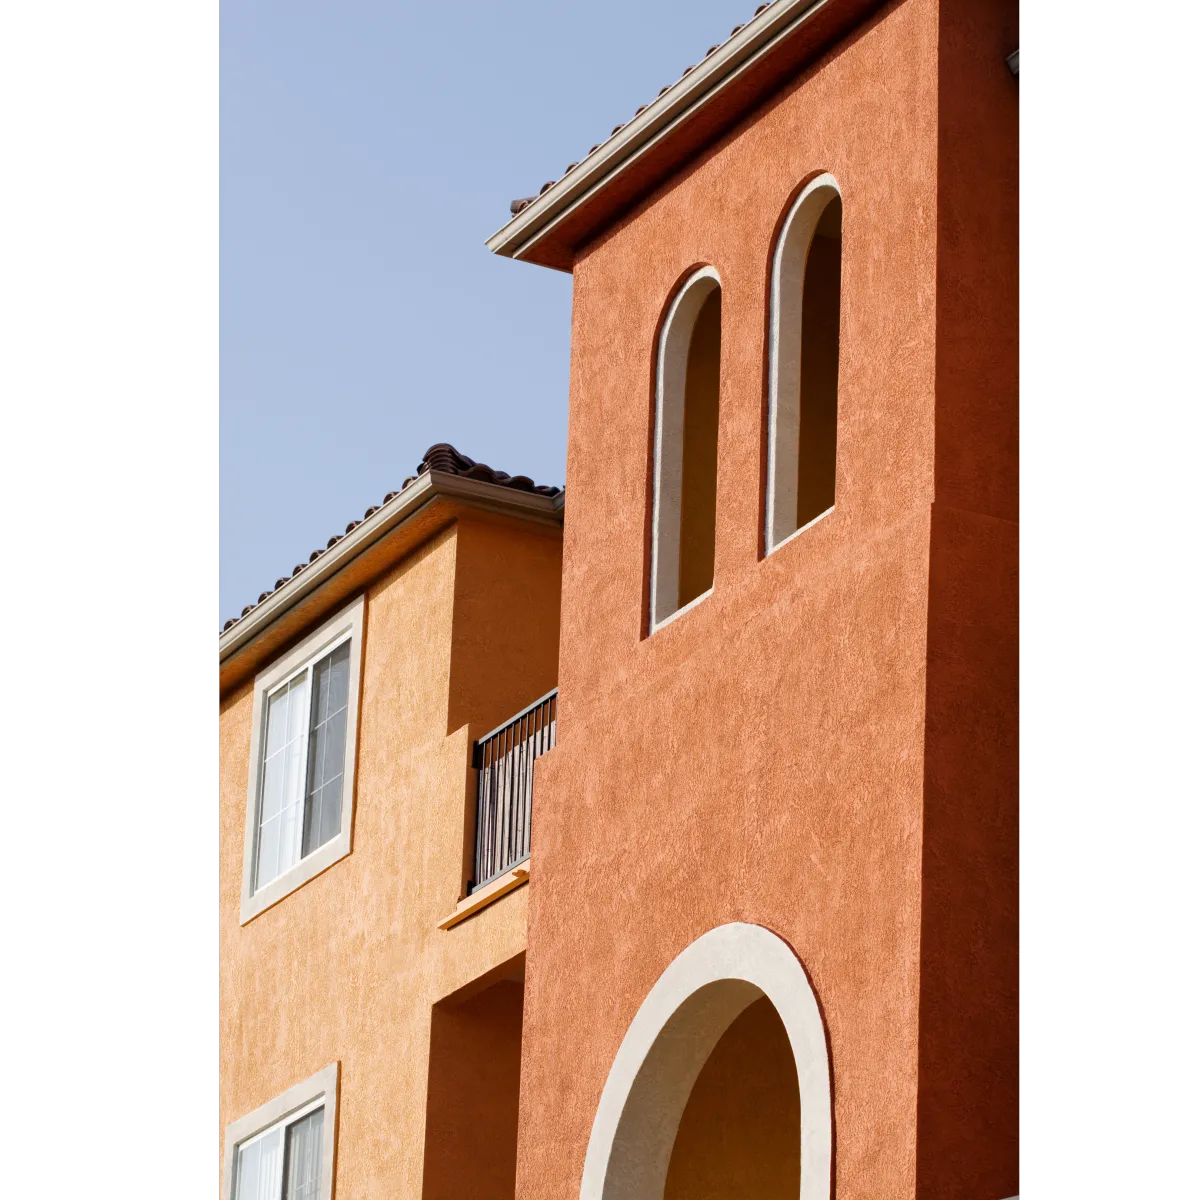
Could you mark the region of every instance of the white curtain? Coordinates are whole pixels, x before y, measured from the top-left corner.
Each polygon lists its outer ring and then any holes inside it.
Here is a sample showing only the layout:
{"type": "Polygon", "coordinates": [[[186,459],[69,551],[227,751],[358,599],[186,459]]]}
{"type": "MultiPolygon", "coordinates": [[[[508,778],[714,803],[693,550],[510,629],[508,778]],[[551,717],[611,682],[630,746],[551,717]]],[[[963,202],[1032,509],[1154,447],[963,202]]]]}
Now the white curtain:
{"type": "Polygon", "coordinates": [[[238,1150],[234,1200],[317,1200],[322,1168],[324,1107],[314,1110],[286,1127],[280,1126],[238,1150]]]}
{"type": "Polygon", "coordinates": [[[267,725],[260,814],[259,854],[255,886],[267,884],[299,861],[300,856],[305,778],[309,683],[307,671],[269,698],[266,719],[267,725]]]}
{"type": "Polygon", "coordinates": [[[276,1129],[238,1151],[235,1200],[278,1200],[283,1142],[283,1129],[276,1129]]]}

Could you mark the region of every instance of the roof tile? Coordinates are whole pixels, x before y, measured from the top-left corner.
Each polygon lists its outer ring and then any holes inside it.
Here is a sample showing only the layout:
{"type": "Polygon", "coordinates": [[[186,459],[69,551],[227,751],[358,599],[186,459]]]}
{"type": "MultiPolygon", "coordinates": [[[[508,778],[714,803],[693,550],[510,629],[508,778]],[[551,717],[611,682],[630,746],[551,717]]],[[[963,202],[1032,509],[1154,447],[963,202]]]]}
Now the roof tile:
{"type": "MultiPolygon", "coordinates": [[[[401,490],[388,492],[380,505],[373,505],[367,509],[362,520],[366,520],[399,495],[418,478],[431,470],[478,480],[495,485],[551,497],[560,495],[561,487],[535,484],[527,475],[512,476],[463,455],[449,443],[437,443],[426,451],[414,475],[406,477],[401,490]]],[[[324,549],[317,549],[312,552],[307,563],[296,564],[290,576],[278,578],[273,588],[262,593],[255,604],[245,606],[239,616],[225,621],[221,633],[229,630],[292,578],[298,575],[363,522],[356,520],[348,524],[344,533],[331,536],[324,549]]]]}
{"type": "MultiPolygon", "coordinates": [[[[510,212],[514,218],[538,197],[532,196],[511,201],[510,212]]],[[[705,60],[745,28],[745,24],[740,24],[734,27],[726,41],[713,45],[704,55],[705,60]]],[[[625,123],[615,126],[607,139],[592,146],[585,157],[589,157],[626,127],[625,123]]],[[[579,164],[571,163],[557,180],[552,180],[542,185],[538,193],[539,196],[551,188],[579,164]]],[[[770,7],[770,2],[761,4],[755,10],[753,16],[756,17],[770,7]]],[[[670,90],[673,84],[667,84],[659,91],[657,99],[670,90]]],[[[681,74],[681,79],[695,69],[694,64],[685,68],[681,74]]],[[[635,111],[635,117],[644,112],[649,105],[643,105],[635,111]]]]}

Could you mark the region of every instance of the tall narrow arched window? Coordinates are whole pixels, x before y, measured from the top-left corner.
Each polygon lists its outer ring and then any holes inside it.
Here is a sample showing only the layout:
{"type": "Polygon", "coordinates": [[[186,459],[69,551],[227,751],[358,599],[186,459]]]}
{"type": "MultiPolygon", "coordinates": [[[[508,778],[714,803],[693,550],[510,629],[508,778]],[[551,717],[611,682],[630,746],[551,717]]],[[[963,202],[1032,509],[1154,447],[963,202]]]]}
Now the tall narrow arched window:
{"type": "Polygon", "coordinates": [[[712,588],[715,550],[717,452],[720,383],[721,291],[717,271],[707,266],[689,278],[672,303],[660,334],[657,363],[654,486],[651,561],[651,631],[712,588]]]}
{"type": "Polygon", "coordinates": [[[842,200],[834,176],[822,173],[803,189],[787,216],[779,236],[772,268],[766,520],[766,552],[806,527],[833,508],[835,488],[842,239],[842,200]]]}

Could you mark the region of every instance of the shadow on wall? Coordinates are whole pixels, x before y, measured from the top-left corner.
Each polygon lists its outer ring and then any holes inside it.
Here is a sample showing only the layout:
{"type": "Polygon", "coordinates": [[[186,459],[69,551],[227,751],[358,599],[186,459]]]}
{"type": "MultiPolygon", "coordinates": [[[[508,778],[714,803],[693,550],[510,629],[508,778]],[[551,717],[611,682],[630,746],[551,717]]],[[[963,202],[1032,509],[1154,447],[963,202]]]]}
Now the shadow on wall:
{"type": "Polygon", "coordinates": [[[515,1189],[517,1132],[524,981],[524,955],[509,965],[508,976],[477,992],[467,988],[432,1007],[423,1186],[423,1200],[512,1200],[515,1189]]]}
{"type": "Polygon", "coordinates": [[[794,1057],[784,1026],[771,1001],[765,997],[754,1002],[731,1024],[712,1051],[693,1086],[676,1135],[667,1174],[663,1200],[727,1200],[731,1197],[752,1197],[756,1200],[796,1200],[800,1185],[800,1101],[794,1057]]]}

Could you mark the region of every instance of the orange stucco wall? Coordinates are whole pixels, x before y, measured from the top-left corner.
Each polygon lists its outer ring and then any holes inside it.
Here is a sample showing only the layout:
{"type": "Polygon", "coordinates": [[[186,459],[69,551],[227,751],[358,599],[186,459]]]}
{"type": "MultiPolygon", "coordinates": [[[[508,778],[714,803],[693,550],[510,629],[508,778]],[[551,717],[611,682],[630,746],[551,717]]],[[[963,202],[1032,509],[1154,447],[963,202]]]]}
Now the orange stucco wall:
{"type": "Polygon", "coordinates": [[[447,730],[471,723],[484,733],[557,685],[562,550],[561,534],[557,531],[541,534],[503,522],[490,521],[483,517],[458,522],[457,561],[447,730]]]}
{"type": "MultiPolygon", "coordinates": [[[[941,514],[943,475],[966,497],[975,479],[998,515],[1009,425],[1015,422],[1015,387],[977,396],[986,367],[966,353],[944,358],[937,323],[971,263],[943,253],[956,216],[941,200],[946,16],[938,0],[903,0],[887,7],[580,253],[575,264],[558,748],[537,764],[517,1188],[522,1200],[576,1196],[595,1108],[618,1046],[647,992],[674,956],[710,927],[741,919],[783,935],[807,966],[828,1028],[834,1090],[835,1192],[839,1199],[966,1195],[976,1181],[1017,1191],[1006,1121],[986,1129],[973,1092],[959,1126],[943,1099],[956,1085],[966,1024],[954,1025],[956,926],[923,907],[923,887],[938,885],[938,903],[952,906],[964,871],[934,865],[992,828],[1005,832],[1015,795],[1007,707],[994,731],[981,716],[993,703],[1011,708],[1012,590],[989,597],[988,549],[1013,550],[1007,532],[977,542],[975,526],[941,514]],[[773,235],[797,188],[821,170],[836,175],[844,200],[835,511],[766,559],[761,556],[767,302],[773,235]],[[722,282],[722,347],[714,593],[675,622],[646,637],[645,609],[654,345],[663,307],[679,280],[701,263],[716,266],[722,282]],[[983,1139],[987,1169],[937,1173],[917,1144],[928,1128],[942,1128],[940,1145],[983,1139]],[[949,814],[993,766],[983,825],[949,814]],[[996,753],[952,780],[941,769],[979,744],[996,753]],[[938,970],[949,980],[936,1002],[922,995],[923,973],[938,970]],[[932,779],[943,789],[938,821],[926,826],[932,779]],[[942,421],[943,389],[954,383],[956,419],[942,421]],[[947,723],[931,734],[926,711],[947,723]]],[[[976,855],[988,874],[971,895],[1000,894],[1002,910],[1015,892],[1015,862],[1004,853],[976,855]]],[[[971,1067],[1001,1071],[1007,1105],[1012,1038],[1006,1030],[971,1067]]],[[[980,312],[964,303],[958,333],[981,337],[980,312]]],[[[973,1009],[972,1021],[1013,1016],[1003,1005],[973,1009]]],[[[1003,983],[1005,967],[983,966],[989,985],[1003,983]]],[[[1008,372],[1016,346],[1004,343],[999,374],[1008,372]]],[[[1011,939],[1004,917],[987,934],[1011,939]]],[[[1013,253],[1001,236],[986,253],[1013,253]]],[[[992,953],[977,937],[969,953],[992,953]]]]}
{"type": "Polygon", "coordinates": [[[918,1198],[1018,1193],[1018,813],[1018,589],[1018,87],[1002,61],[1018,44],[1017,4],[1011,0],[943,0],[939,12],[939,122],[936,493],[932,514],[922,901],[918,1198]]]}
{"type": "Polygon", "coordinates": [[[523,1000],[523,987],[520,981],[503,981],[459,1003],[452,999],[436,1005],[433,1009],[423,1188],[423,1200],[511,1200],[514,1194],[523,1000]]]}
{"type": "Polygon", "coordinates": [[[220,1129],[336,1059],[341,1061],[336,1188],[339,1197],[419,1197],[422,1189],[431,1010],[436,1002],[524,951],[528,888],[518,889],[447,932],[435,927],[461,897],[472,814],[468,793],[470,740],[555,684],[560,566],[558,533],[483,516],[453,524],[367,588],[352,853],[242,927],[239,914],[253,682],[223,697],[221,707],[221,884],[220,1129]]]}

